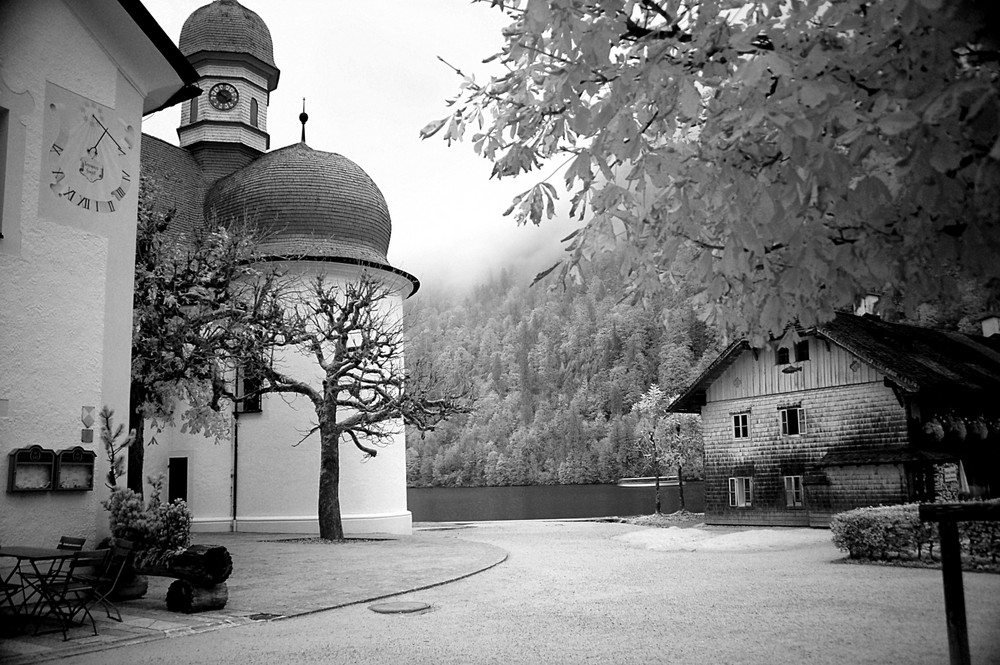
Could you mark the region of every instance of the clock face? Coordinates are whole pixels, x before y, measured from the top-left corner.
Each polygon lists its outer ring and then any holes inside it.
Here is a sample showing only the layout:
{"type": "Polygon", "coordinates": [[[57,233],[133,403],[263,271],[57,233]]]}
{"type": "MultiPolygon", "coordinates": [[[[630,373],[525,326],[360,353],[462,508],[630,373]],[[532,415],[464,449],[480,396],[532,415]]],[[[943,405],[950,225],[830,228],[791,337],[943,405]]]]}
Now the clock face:
{"type": "Polygon", "coordinates": [[[235,107],[239,98],[238,90],[232,85],[228,83],[220,83],[213,86],[209,92],[209,100],[212,105],[219,110],[228,111],[235,107]]]}
{"type": "Polygon", "coordinates": [[[47,165],[49,189],[58,199],[82,212],[103,213],[115,212],[128,192],[136,175],[133,165],[133,153],[137,140],[137,132],[110,109],[74,95],[61,103],[50,103],[48,110],[60,127],[58,133],[48,148],[47,165]]]}

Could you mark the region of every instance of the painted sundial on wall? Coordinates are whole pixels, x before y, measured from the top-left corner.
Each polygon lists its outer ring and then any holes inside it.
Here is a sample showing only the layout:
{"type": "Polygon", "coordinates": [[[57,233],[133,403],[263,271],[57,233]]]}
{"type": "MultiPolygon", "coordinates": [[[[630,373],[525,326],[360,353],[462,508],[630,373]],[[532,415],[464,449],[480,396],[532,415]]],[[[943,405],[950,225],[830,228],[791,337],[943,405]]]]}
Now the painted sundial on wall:
{"type": "Polygon", "coordinates": [[[64,89],[50,84],[47,90],[46,132],[51,138],[47,139],[48,154],[43,173],[51,196],[80,212],[101,214],[115,212],[131,188],[132,180],[137,171],[135,167],[137,131],[114,110],[64,89]]]}

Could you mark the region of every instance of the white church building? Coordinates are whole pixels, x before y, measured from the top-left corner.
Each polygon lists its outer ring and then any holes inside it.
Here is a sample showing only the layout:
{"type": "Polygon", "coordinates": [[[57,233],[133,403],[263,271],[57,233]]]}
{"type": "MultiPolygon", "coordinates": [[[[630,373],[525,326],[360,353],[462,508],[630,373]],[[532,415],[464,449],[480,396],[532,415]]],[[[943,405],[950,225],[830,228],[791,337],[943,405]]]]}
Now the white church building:
{"type": "MultiPolygon", "coordinates": [[[[387,259],[392,224],[384,197],[375,183],[357,164],[339,154],[317,150],[302,142],[269,152],[268,101],[279,80],[269,30],[257,14],[233,0],[217,0],[194,11],[183,25],[178,47],[198,71],[204,94],[183,104],[178,132],[179,147],[146,135],[140,168],[161,189],[165,207],[177,209],[170,230],[183,233],[203,224],[205,219],[249,219],[268,232],[262,252],[290,273],[305,278],[322,274],[329,284],[356,280],[363,271],[380,279],[394,294],[387,305],[393,316],[401,317],[402,301],[417,291],[417,279],[391,266],[387,259]]],[[[168,498],[184,498],[194,514],[193,530],[318,533],[319,435],[302,438],[317,422],[313,404],[303,396],[270,393],[234,412],[230,440],[219,442],[174,427],[159,432],[147,425],[145,456],[145,475],[167,474],[168,498]]],[[[406,504],[404,427],[399,420],[394,440],[369,459],[349,441],[341,445],[340,499],[345,533],[410,533],[412,520],[406,504]]],[[[296,378],[320,386],[321,380],[315,360],[302,356],[285,360],[285,369],[296,378]]]]}

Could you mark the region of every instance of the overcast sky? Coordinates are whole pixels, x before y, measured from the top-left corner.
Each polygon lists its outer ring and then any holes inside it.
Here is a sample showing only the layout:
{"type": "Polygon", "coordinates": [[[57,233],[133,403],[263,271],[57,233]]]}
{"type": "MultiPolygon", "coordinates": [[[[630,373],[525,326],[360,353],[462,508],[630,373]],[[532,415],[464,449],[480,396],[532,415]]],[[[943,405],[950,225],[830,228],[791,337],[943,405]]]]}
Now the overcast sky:
{"type": "MultiPolygon", "coordinates": [[[[486,4],[473,5],[467,0],[382,0],[378,3],[336,0],[240,0],[268,24],[280,75],[278,88],[271,95],[267,126],[273,150],[299,141],[302,98],[306,98],[308,145],[314,149],[340,153],[357,163],[374,179],[387,200],[394,228],[388,257],[392,264],[417,276],[428,290],[473,284],[505,266],[524,266],[531,275],[551,265],[562,253],[558,240],[574,228],[566,222],[523,228],[501,215],[515,195],[532,183],[489,180],[492,164],[476,155],[468,142],[448,147],[438,136],[422,142],[418,134],[423,125],[448,113],[445,101],[456,92],[460,78],[437,59],[438,55],[465,72],[487,72],[481,61],[499,49],[504,17],[486,4]]],[[[144,4],[176,44],[184,20],[207,0],[143,0],[144,4]]],[[[145,118],[143,131],[175,144],[180,110],[177,106],[145,118]]]]}

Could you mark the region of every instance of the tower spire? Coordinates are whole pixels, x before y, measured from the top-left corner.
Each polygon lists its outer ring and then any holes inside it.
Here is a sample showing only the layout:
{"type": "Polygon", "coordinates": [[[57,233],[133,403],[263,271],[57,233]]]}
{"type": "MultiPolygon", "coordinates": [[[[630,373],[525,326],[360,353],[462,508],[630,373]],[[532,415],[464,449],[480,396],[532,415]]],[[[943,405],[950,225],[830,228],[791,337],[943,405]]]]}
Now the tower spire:
{"type": "Polygon", "coordinates": [[[301,142],[304,143],[306,142],[305,126],[308,119],[308,115],[305,111],[305,98],[303,98],[303,102],[302,113],[299,114],[299,119],[302,124],[301,142]]]}

